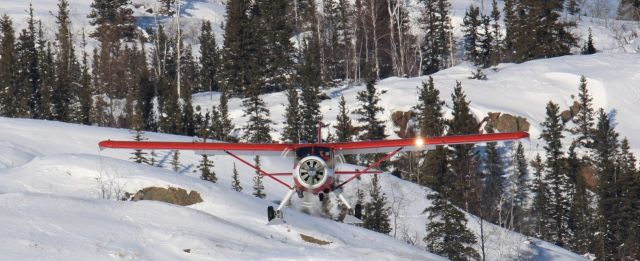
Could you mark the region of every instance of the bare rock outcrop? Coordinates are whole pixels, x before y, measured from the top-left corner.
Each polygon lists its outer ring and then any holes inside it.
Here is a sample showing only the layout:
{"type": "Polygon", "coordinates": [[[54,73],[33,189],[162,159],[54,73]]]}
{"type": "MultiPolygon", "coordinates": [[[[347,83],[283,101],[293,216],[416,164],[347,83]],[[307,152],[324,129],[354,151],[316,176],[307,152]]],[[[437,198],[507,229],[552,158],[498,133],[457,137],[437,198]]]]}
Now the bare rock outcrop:
{"type": "Polygon", "coordinates": [[[203,201],[199,193],[195,191],[188,192],[184,189],[171,187],[167,188],[153,187],[149,187],[138,191],[132,198],[131,201],[148,200],[153,200],[184,206],[195,204],[203,201]]]}

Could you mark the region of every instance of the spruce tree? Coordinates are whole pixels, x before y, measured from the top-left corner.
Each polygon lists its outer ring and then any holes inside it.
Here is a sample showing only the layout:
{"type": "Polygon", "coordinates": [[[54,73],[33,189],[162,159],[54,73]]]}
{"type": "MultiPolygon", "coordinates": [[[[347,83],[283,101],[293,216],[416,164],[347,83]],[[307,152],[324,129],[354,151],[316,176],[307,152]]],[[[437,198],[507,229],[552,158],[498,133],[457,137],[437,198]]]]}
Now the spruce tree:
{"type": "Polygon", "coordinates": [[[595,47],[594,46],[593,41],[592,32],[591,28],[589,28],[588,35],[588,39],[584,46],[583,45],[582,54],[586,55],[595,54],[597,51],[595,47]]]}
{"type": "Polygon", "coordinates": [[[272,141],[270,133],[272,121],[269,117],[269,111],[259,94],[259,88],[255,84],[247,88],[249,88],[246,93],[246,98],[242,101],[243,113],[244,111],[243,117],[248,117],[247,121],[244,127],[244,139],[251,143],[269,143],[272,141]]]}
{"type": "Polygon", "coordinates": [[[335,126],[336,136],[336,142],[348,142],[353,141],[354,136],[356,135],[356,131],[349,116],[350,111],[347,107],[346,102],[343,95],[341,97],[338,108],[339,110],[336,120],[337,122],[335,126]]]}
{"type": "Polygon", "coordinates": [[[598,247],[600,251],[596,252],[599,259],[615,259],[618,246],[622,243],[619,237],[622,229],[628,229],[622,227],[618,208],[621,204],[620,189],[621,186],[615,164],[615,157],[619,153],[618,136],[607,113],[601,108],[597,114],[597,120],[596,129],[594,133],[594,142],[593,146],[596,168],[598,171],[600,184],[597,192],[599,197],[598,207],[599,217],[598,239],[599,243],[598,247]]]}
{"type": "Polygon", "coordinates": [[[369,77],[366,85],[366,89],[358,92],[357,99],[362,106],[353,112],[360,117],[356,120],[363,125],[362,132],[359,136],[360,140],[382,140],[388,136],[385,133],[384,121],[380,120],[378,114],[384,112],[384,108],[379,105],[380,100],[379,95],[375,87],[375,78],[369,77]]]}
{"type": "Polygon", "coordinates": [[[566,3],[566,10],[569,14],[574,15],[579,15],[580,13],[580,6],[578,2],[578,0],[567,0],[566,3]]]}
{"type": "Polygon", "coordinates": [[[300,138],[302,142],[312,143],[317,142],[317,128],[320,121],[322,121],[322,116],[320,110],[320,87],[321,81],[319,67],[320,60],[316,34],[305,42],[305,46],[303,50],[303,60],[300,71],[300,84],[302,84],[301,93],[301,121],[300,138]]]}
{"type": "Polygon", "coordinates": [[[477,66],[481,66],[481,55],[480,51],[481,39],[480,31],[482,28],[482,21],[480,15],[480,11],[479,7],[474,6],[470,5],[464,16],[462,27],[463,27],[464,37],[463,36],[464,50],[465,58],[472,63],[477,66]]]}
{"type": "MultiPolygon", "coordinates": [[[[86,38],[83,32],[83,51],[81,72],[80,85],[82,86],[79,92],[79,99],[80,103],[78,107],[78,111],[76,113],[79,123],[86,125],[91,125],[91,119],[93,103],[93,89],[91,83],[91,75],[89,69],[88,55],[86,52],[86,38]]],[[[142,125],[140,129],[144,129],[142,125]]]]}
{"type": "MultiPolygon", "coordinates": [[[[134,162],[142,164],[142,163],[149,164],[150,164],[149,158],[148,160],[146,156],[148,154],[141,149],[135,149],[133,153],[130,154],[134,155],[129,159],[132,159],[134,162]]],[[[144,131],[140,130],[141,129],[137,129],[132,131],[134,141],[138,142],[143,141],[148,139],[144,136],[144,131]]]]}
{"type": "MultiPolygon", "coordinates": [[[[488,142],[485,149],[486,157],[484,169],[484,186],[482,198],[483,198],[482,203],[485,209],[497,210],[490,213],[489,217],[492,222],[500,224],[504,221],[499,219],[500,216],[497,214],[501,212],[504,206],[503,204],[502,206],[505,181],[503,176],[504,174],[504,168],[501,154],[498,148],[497,143],[493,142],[488,142]]],[[[494,129],[491,125],[487,125],[485,129],[487,133],[494,133],[494,129]]]]}
{"type": "Polygon", "coordinates": [[[544,178],[549,187],[549,196],[548,207],[550,219],[550,229],[549,240],[560,246],[566,245],[567,229],[567,224],[569,213],[568,209],[569,201],[568,197],[569,183],[564,172],[565,167],[564,164],[562,148],[562,142],[564,126],[561,119],[558,105],[552,102],[548,102],[546,110],[546,116],[545,121],[541,124],[543,128],[541,138],[547,143],[544,147],[546,155],[546,174],[544,178]]]}
{"type": "Polygon", "coordinates": [[[640,192],[640,182],[638,172],[636,166],[636,159],[630,148],[628,140],[625,137],[620,144],[620,152],[616,159],[616,167],[618,175],[619,184],[618,188],[620,200],[619,206],[616,212],[616,224],[619,229],[617,238],[621,244],[617,247],[617,259],[629,260],[635,258],[640,252],[640,237],[638,234],[640,217],[637,216],[640,211],[640,204],[637,199],[640,192]]]}
{"type": "MultiPolygon", "coordinates": [[[[266,197],[266,193],[264,191],[264,186],[262,182],[263,176],[258,170],[256,170],[255,175],[253,179],[254,180],[254,184],[253,188],[254,190],[253,195],[259,198],[263,199],[266,197]]],[[[254,160],[256,168],[260,169],[260,158],[259,156],[255,156],[254,160]]]]}
{"type": "Polygon", "coordinates": [[[575,126],[568,131],[577,136],[577,146],[583,148],[589,148],[593,142],[594,120],[593,99],[588,90],[586,77],[583,75],[580,79],[578,98],[578,102],[580,106],[578,113],[573,117],[572,121],[575,126]]]}
{"type": "MultiPolygon", "coordinates": [[[[440,92],[435,88],[432,77],[429,77],[428,81],[422,83],[418,96],[419,103],[413,108],[416,114],[420,131],[420,137],[430,137],[441,136],[444,134],[445,124],[444,116],[442,110],[445,103],[439,98],[440,92]]],[[[444,177],[448,172],[447,153],[449,151],[442,146],[437,146],[435,150],[427,151],[423,162],[420,168],[420,173],[416,179],[416,183],[423,185],[427,185],[437,191],[441,192],[443,184],[437,181],[445,178],[444,177]]]]}
{"type": "MultiPolygon", "coordinates": [[[[423,240],[426,244],[427,251],[446,257],[452,260],[477,260],[481,257],[472,246],[476,243],[476,237],[466,226],[467,220],[463,212],[459,210],[452,204],[448,201],[446,196],[442,196],[441,193],[435,193],[427,197],[432,200],[432,205],[425,210],[428,214],[428,218],[429,222],[426,226],[427,235],[423,240]]],[[[448,192],[444,191],[445,195],[448,192]]]]}
{"type": "Polygon", "coordinates": [[[200,178],[203,180],[209,181],[213,183],[217,183],[217,178],[215,173],[213,169],[212,169],[214,165],[212,160],[210,160],[208,155],[203,154],[200,162],[198,166],[198,170],[200,173],[200,178]]]}
{"type": "Polygon", "coordinates": [[[532,208],[532,213],[534,220],[534,226],[531,232],[534,236],[545,240],[549,240],[550,228],[550,216],[548,207],[550,198],[548,198],[549,190],[543,178],[544,170],[544,164],[539,154],[537,154],[535,159],[530,163],[534,170],[534,174],[531,192],[534,193],[532,208]]]}
{"type": "Polygon", "coordinates": [[[74,92],[74,83],[80,75],[79,68],[80,68],[76,58],[73,43],[73,36],[71,32],[71,25],[69,5],[68,0],[60,0],[58,4],[58,12],[56,16],[56,23],[58,26],[58,30],[56,34],[57,49],[57,53],[55,62],[56,66],[56,80],[53,92],[53,100],[54,116],[56,120],[70,122],[74,117],[73,112],[70,106],[77,98],[77,93],[74,92]]]}
{"type": "MultiPolygon", "coordinates": [[[[478,169],[478,161],[473,144],[467,144],[463,145],[456,145],[452,146],[451,161],[451,166],[453,173],[453,181],[455,184],[451,192],[450,199],[456,204],[460,206],[464,209],[473,213],[478,209],[469,209],[470,204],[474,199],[474,195],[481,186],[479,182],[478,169]]],[[[463,91],[461,83],[457,82],[453,92],[451,96],[453,105],[452,115],[452,119],[448,121],[449,130],[448,135],[459,135],[478,134],[476,118],[472,115],[469,105],[471,103],[467,100],[466,95],[463,91]]],[[[480,206],[473,205],[475,208],[480,206]]]]}
{"type": "Polygon", "coordinates": [[[232,189],[233,189],[238,192],[241,192],[243,188],[242,187],[240,183],[239,176],[235,163],[233,164],[232,179],[232,189]]]}
{"type": "Polygon", "coordinates": [[[282,141],[288,143],[300,143],[300,137],[301,125],[299,99],[298,90],[291,85],[290,85],[286,93],[287,98],[288,102],[287,106],[285,110],[285,124],[281,138],[282,141]]]}
{"type": "Polygon", "coordinates": [[[87,16],[90,20],[90,25],[96,26],[96,31],[90,36],[97,38],[100,43],[113,39],[123,39],[130,40],[135,39],[135,27],[136,29],[135,19],[133,15],[133,10],[130,8],[131,4],[131,0],[94,0],[91,4],[91,12],[87,16]]]}
{"type": "Polygon", "coordinates": [[[270,92],[287,90],[294,72],[293,56],[294,50],[290,39],[292,35],[293,29],[290,16],[285,15],[291,7],[291,1],[287,0],[257,0],[256,3],[260,9],[259,25],[260,29],[259,37],[263,38],[261,48],[263,52],[260,58],[264,64],[263,74],[261,74],[263,85],[263,91],[270,92]]]}
{"type": "Polygon", "coordinates": [[[569,220],[569,235],[571,239],[568,245],[569,248],[579,253],[585,253],[589,252],[593,231],[593,216],[594,210],[591,205],[590,194],[587,188],[586,180],[581,173],[584,163],[579,159],[576,150],[577,142],[574,141],[569,148],[566,167],[568,175],[574,185],[571,193],[571,204],[569,220]]]}
{"type": "Polygon", "coordinates": [[[172,155],[172,159],[170,163],[174,172],[179,172],[180,168],[179,153],[180,155],[179,150],[175,150],[172,155]]]}
{"type": "Polygon", "coordinates": [[[27,28],[23,29],[18,38],[18,43],[16,48],[17,66],[20,68],[18,72],[19,90],[15,98],[19,101],[14,104],[18,111],[18,116],[23,117],[40,118],[39,114],[41,98],[41,90],[42,80],[40,70],[40,64],[38,50],[36,46],[37,38],[37,33],[35,27],[35,19],[33,13],[33,7],[30,3],[29,16],[27,23],[27,28]]]}
{"type": "Polygon", "coordinates": [[[385,234],[389,234],[391,230],[389,218],[389,209],[386,205],[386,199],[385,194],[381,192],[381,188],[379,182],[378,175],[373,175],[371,180],[370,195],[371,201],[367,203],[364,207],[366,215],[363,221],[363,227],[377,232],[385,234]]]}
{"type": "Polygon", "coordinates": [[[424,35],[424,39],[420,46],[422,54],[421,61],[422,74],[426,75],[431,74],[445,68],[451,67],[452,29],[451,20],[449,15],[450,9],[450,3],[446,0],[419,0],[424,4],[425,8],[422,12],[421,17],[421,22],[423,26],[424,35]]]}
{"type": "Polygon", "coordinates": [[[235,137],[232,137],[231,135],[235,127],[231,120],[229,115],[228,102],[228,91],[226,87],[221,87],[221,93],[219,102],[218,109],[220,116],[219,120],[221,129],[220,127],[221,132],[217,136],[216,138],[222,141],[235,141],[235,137]]]}
{"type": "Polygon", "coordinates": [[[223,48],[220,50],[222,55],[220,84],[228,90],[229,94],[238,95],[243,94],[245,86],[250,86],[254,84],[252,67],[251,63],[254,62],[253,56],[259,54],[252,54],[255,43],[251,43],[254,37],[254,33],[251,29],[251,21],[249,16],[249,12],[251,8],[251,1],[245,0],[229,0],[226,6],[226,17],[224,31],[224,37],[223,48]]]}
{"type": "Polygon", "coordinates": [[[38,118],[43,119],[52,120],[52,98],[53,84],[55,81],[55,67],[53,54],[51,50],[51,44],[45,38],[41,21],[38,21],[38,42],[37,44],[38,48],[39,70],[41,74],[40,99],[38,106],[38,118]]]}
{"type": "Polygon", "coordinates": [[[201,28],[200,45],[200,77],[201,81],[200,85],[202,87],[194,91],[219,91],[218,74],[219,63],[220,61],[215,36],[212,30],[211,23],[208,21],[203,21],[201,28]]]}
{"type": "Polygon", "coordinates": [[[511,217],[515,224],[511,224],[514,230],[521,233],[524,232],[524,222],[526,209],[528,196],[528,188],[527,184],[528,174],[528,167],[527,160],[524,153],[524,148],[521,142],[517,142],[517,145],[513,160],[513,171],[511,180],[513,188],[511,192],[513,210],[511,214],[511,217]]]}
{"type": "Polygon", "coordinates": [[[16,53],[15,40],[15,35],[11,18],[5,14],[0,21],[0,28],[3,34],[0,43],[0,83],[0,91],[2,102],[0,114],[7,117],[17,117],[16,103],[17,95],[19,94],[18,73],[16,66],[17,58],[15,54],[16,53]]]}
{"type": "Polygon", "coordinates": [[[502,20],[501,19],[501,14],[498,8],[497,0],[492,0],[492,10],[490,15],[492,20],[491,27],[493,31],[493,47],[494,53],[491,61],[491,65],[496,65],[502,61],[503,54],[504,50],[504,42],[502,30],[501,25],[502,20]]]}

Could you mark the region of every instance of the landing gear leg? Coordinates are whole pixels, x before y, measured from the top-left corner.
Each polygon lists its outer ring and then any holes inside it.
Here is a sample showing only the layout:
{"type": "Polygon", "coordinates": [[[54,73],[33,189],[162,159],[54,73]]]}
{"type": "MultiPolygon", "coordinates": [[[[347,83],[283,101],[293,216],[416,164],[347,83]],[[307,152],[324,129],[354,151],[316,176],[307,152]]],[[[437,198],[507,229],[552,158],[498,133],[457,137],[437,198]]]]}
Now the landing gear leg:
{"type": "Polygon", "coordinates": [[[363,223],[361,219],[362,215],[362,208],[360,204],[356,204],[355,212],[354,210],[348,202],[343,195],[341,190],[339,189],[340,190],[335,190],[335,192],[341,202],[346,206],[348,210],[348,215],[344,218],[343,223],[359,224],[363,223]]]}
{"type": "Polygon", "coordinates": [[[296,192],[296,191],[295,187],[287,193],[276,210],[274,212],[273,207],[274,206],[269,206],[268,209],[268,221],[269,221],[268,225],[271,225],[280,224],[284,223],[282,209],[287,205],[289,201],[296,192]]]}

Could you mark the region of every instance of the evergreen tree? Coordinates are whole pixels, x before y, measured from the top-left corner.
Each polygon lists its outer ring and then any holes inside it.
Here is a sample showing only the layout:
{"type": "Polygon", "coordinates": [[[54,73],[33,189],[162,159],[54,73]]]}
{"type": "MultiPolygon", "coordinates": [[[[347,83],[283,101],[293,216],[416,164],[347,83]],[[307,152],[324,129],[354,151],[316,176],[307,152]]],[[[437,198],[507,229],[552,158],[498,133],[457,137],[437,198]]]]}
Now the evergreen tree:
{"type": "Polygon", "coordinates": [[[595,47],[594,48],[592,33],[591,28],[589,28],[588,40],[585,44],[582,49],[582,54],[586,55],[595,54],[597,51],[595,47]]]}
{"type": "Polygon", "coordinates": [[[17,116],[22,117],[40,118],[39,114],[41,99],[41,90],[42,80],[39,68],[40,64],[38,50],[36,46],[37,38],[37,33],[35,27],[35,21],[33,13],[33,7],[30,3],[29,16],[27,23],[27,28],[23,29],[19,36],[16,49],[17,67],[19,67],[18,76],[18,91],[15,98],[18,101],[13,105],[17,110],[17,116]]]}
{"type": "Polygon", "coordinates": [[[111,41],[114,39],[123,39],[130,40],[135,39],[135,27],[136,29],[135,19],[133,15],[133,10],[130,8],[131,4],[130,0],[94,0],[91,4],[92,9],[89,15],[87,16],[90,20],[90,25],[97,26],[95,32],[90,36],[97,38],[99,42],[111,41]]]}
{"type": "MultiPolygon", "coordinates": [[[[413,108],[416,113],[418,124],[420,131],[420,137],[428,137],[441,136],[444,134],[445,124],[444,116],[442,110],[445,103],[439,97],[440,91],[435,88],[432,77],[429,77],[428,81],[423,82],[418,94],[419,103],[413,108]]],[[[442,191],[441,184],[437,181],[443,179],[448,170],[447,155],[448,150],[441,146],[437,146],[435,150],[427,151],[423,162],[420,168],[420,173],[416,179],[416,183],[423,185],[427,185],[433,189],[440,192],[442,191]]]]}
{"type": "Polygon", "coordinates": [[[431,74],[440,70],[451,66],[452,31],[451,20],[449,15],[450,7],[449,1],[445,0],[419,0],[424,4],[425,8],[422,12],[421,21],[424,33],[424,39],[421,44],[421,62],[422,74],[426,75],[431,74]]]}
{"type": "Polygon", "coordinates": [[[232,185],[232,189],[233,189],[236,191],[241,192],[243,188],[242,187],[240,183],[239,176],[235,163],[233,165],[232,185]]]}
{"type": "Polygon", "coordinates": [[[544,168],[544,164],[539,154],[537,154],[535,159],[530,163],[534,170],[534,177],[531,191],[535,194],[533,198],[532,212],[535,223],[532,233],[535,237],[547,240],[549,237],[550,229],[550,216],[548,207],[549,197],[548,199],[549,191],[547,185],[543,179],[544,168]]]}
{"type": "Polygon", "coordinates": [[[251,30],[251,20],[249,16],[251,5],[251,1],[247,0],[229,0],[226,6],[226,18],[224,30],[224,38],[223,47],[221,51],[222,58],[221,62],[221,75],[220,84],[226,88],[230,94],[238,95],[244,93],[244,87],[254,85],[254,78],[253,63],[256,62],[254,57],[261,54],[255,53],[255,45],[259,44],[255,39],[255,32],[251,30]]]}
{"type": "Polygon", "coordinates": [[[39,70],[41,74],[42,80],[41,80],[39,108],[38,112],[39,118],[43,119],[52,120],[52,99],[53,85],[55,81],[55,67],[53,53],[51,49],[51,42],[46,41],[42,27],[41,20],[38,23],[38,44],[39,70]]]}
{"type": "MultiPolygon", "coordinates": [[[[491,221],[498,224],[502,224],[503,220],[500,220],[498,213],[502,213],[503,206],[504,180],[504,168],[501,157],[502,156],[495,142],[489,142],[486,146],[486,157],[484,169],[484,186],[482,198],[482,204],[485,204],[484,209],[491,209],[496,211],[490,213],[489,217],[491,221]]],[[[485,129],[487,133],[494,133],[493,126],[487,125],[485,129]]]]}
{"type": "Polygon", "coordinates": [[[579,15],[580,11],[580,6],[578,2],[578,0],[567,0],[566,3],[566,10],[569,14],[574,15],[579,15]]]}
{"type": "Polygon", "coordinates": [[[180,168],[179,155],[179,150],[175,150],[173,153],[171,162],[170,163],[174,172],[179,172],[180,168]]]}
{"type": "MultiPolygon", "coordinates": [[[[150,164],[150,162],[145,155],[149,154],[140,149],[135,149],[133,153],[130,154],[134,155],[129,159],[132,159],[134,162],[142,164],[142,163],[149,164],[150,164]]],[[[144,137],[144,131],[138,129],[133,131],[132,130],[134,141],[138,142],[143,141],[148,139],[144,137]]]]}
{"type": "Polygon", "coordinates": [[[243,113],[244,111],[243,117],[249,117],[244,128],[244,139],[251,143],[269,143],[272,141],[270,133],[272,122],[269,117],[269,111],[259,94],[258,86],[253,85],[249,87],[246,93],[246,98],[242,101],[243,113]]]}
{"type": "Polygon", "coordinates": [[[319,46],[317,43],[317,35],[314,33],[312,38],[305,41],[305,46],[303,50],[303,62],[300,71],[300,82],[302,86],[301,101],[302,99],[301,110],[301,121],[300,138],[302,142],[312,143],[317,142],[317,129],[318,125],[322,120],[322,116],[320,110],[320,85],[321,81],[319,67],[320,60],[319,53],[319,46]]]}
{"type": "MultiPolygon", "coordinates": [[[[491,61],[491,65],[496,65],[502,61],[503,54],[505,46],[504,45],[504,41],[501,27],[500,22],[501,24],[501,14],[498,8],[497,0],[492,0],[492,11],[490,15],[492,22],[491,27],[493,31],[493,42],[494,40],[493,47],[494,53],[491,61]]],[[[506,6],[506,1],[505,4],[506,6]]]]}
{"type": "Polygon", "coordinates": [[[300,115],[299,97],[297,89],[291,85],[288,89],[286,94],[287,96],[288,104],[285,111],[285,115],[286,120],[281,139],[283,142],[294,143],[299,143],[300,141],[301,122],[300,115]]]}
{"type": "Polygon", "coordinates": [[[216,138],[222,141],[234,141],[236,137],[232,137],[231,135],[235,127],[232,122],[229,115],[228,102],[228,92],[226,87],[221,88],[221,93],[219,102],[218,109],[220,115],[219,120],[221,133],[217,134],[216,138]]]}
{"type": "Polygon", "coordinates": [[[202,157],[199,165],[198,166],[198,170],[200,173],[200,178],[203,180],[209,181],[213,183],[217,183],[217,178],[215,173],[212,169],[214,165],[212,159],[211,161],[207,155],[202,155],[202,157]]]}
{"type": "Polygon", "coordinates": [[[18,72],[15,65],[17,61],[15,41],[15,35],[11,18],[7,15],[3,15],[0,21],[0,28],[3,33],[0,43],[0,87],[0,95],[2,100],[1,115],[8,117],[16,117],[17,115],[16,100],[19,93],[18,76],[18,72]]]}
{"type": "Polygon", "coordinates": [[[583,75],[580,79],[578,99],[580,106],[578,113],[573,117],[572,121],[575,126],[568,131],[577,136],[577,146],[583,148],[588,148],[593,144],[594,121],[593,99],[590,94],[587,87],[587,81],[585,76],[583,75]]]}
{"type": "Polygon", "coordinates": [[[493,65],[492,60],[495,53],[496,52],[494,44],[495,39],[493,38],[493,34],[491,31],[491,23],[490,25],[491,20],[489,16],[481,15],[482,25],[482,37],[480,43],[480,64],[482,68],[487,68],[493,65]]]}
{"type": "Polygon", "coordinates": [[[79,99],[80,103],[78,109],[76,113],[79,122],[85,125],[91,125],[91,119],[93,103],[93,89],[91,85],[91,75],[89,69],[88,55],[86,52],[86,38],[83,32],[83,51],[80,84],[82,87],[79,94],[79,99]]]}
{"type": "Polygon", "coordinates": [[[357,99],[361,104],[362,107],[354,111],[355,114],[359,116],[357,121],[362,124],[362,132],[359,138],[364,141],[371,140],[382,140],[388,136],[385,133],[384,121],[379,119],[378,114],[383,112],[384,108],[379,105],[380,99],[375,87],[375,78],[370,77],[366,85],[366,89],[358,92],[357,99]]]}
{"type": "MultiPolygon", "coordinates": [[[[479,209],[469,209],[470,203],[474,200],[475,196],[478,191],[476,189],[481,187],[478,172],[478,162],[473,144],[467,144],[463,145],[456,145],[452,146],[451,165],[454,185],[450,194],[450,199],[456,204],[460,206],[464,209],[473,213],[479,209]]],[[[453,92],[451,96],[453,105],[452,118],[448,123],[449,129],[448,135],[460,135],[477,134],[478,132],[476,119],[471,113],[469,106],[470,102],[467,101],[466,94],[463,92],[461,83],[457,82],[453,92]]],[[[480,206],[472,205],[476,208],[480,206]]]]}
{"type": "Polygon", "coordinates": [[[481,63],[481,55],[480,50],[481,38],[480,31],[482,27],[482,21],[480,15],[480,11],[479,7],[471,5],[465,14],[462,25],[464,34],[463,40],[464,46],[464,50],[465,58],[472,63],[478,67],[481,63]]]}
{"type": "Polygon", "coordinates": [[[364,208],[366,215],[363,221],[363,227],[377,232],[385,234],[389,234],[391,231],[389,220],[389,209],[386,205],[386,199],[385,194],[381,192],[381,188],[379,184],[378,175],[373,175],[371,182],[370,193],[371,201],[366,204],[364,208]]]}
{"type": "Polygon", "coordinates": [[[638,172],[636,166],[636,159],[634,155],[630,150],[629,142],[625,137],[620,144],[620,152],[616,158],[617,178],[619,181],[618,192],[619,190],[620,203],[615,216],[618,231],[617,240],[621,243],[617,249],[617,259],[628,260],[635,258],[640,252],[640,237],[638,234],[640,217],[637,216],[640,211],[640,204],[637,199],[640,191],[640,182],[638,172]]]}
{"type": "Polygon", "coordinates": [[[56,80],[53,92],[53,102],[54,116],[56,120],[70,122],[74,117],[71,105],[77,97],[74,91],[74,82],[76,82],[80,74],[79,65],[75,56],[75,52],[73,46],[73,37],[71,31],[71,21],[69,15],[69,4],[67,0],[60,0],[58,4],[58,12],[56,16],[56,22],[58,26],[58,30],[56,34],[57,52],[55,63],[56,65],[56,80]]]}
{"type": "Polygon", "coordinates": [[[348,142],[353,141],[354,136],[357,134],[355,129],[349,116],[350,111],[347,107],[346,102],[343,95],[339,102],[339,111],[336,120],[337,122],[335,126],[336,134],[336,142],[348,142]]]}
{"type": "Polygon", "coordinates": [[[480,257],[476,250],[472,247],[476,242],[476,236],[466,227],[467,221],[463,212],[459,210],[452,204],[448,201],[446,196],[441,196],[438,192],[428,196],[432,201],[432,205],[425,210],[428,214],[428,218],[429,222],[426,227],[427,236],[423,240],[427,246],[427,251],[446,257],[452,260],[478,260],[480,257]]]}
{"type": "Polygon", "coordinates": [[[526,210],[528,195],[527,176],[528,178],[528,166],[524,152],[524,148],[522,143],[518,142],[517,145],[513,160],[514,167],[511,181],[512,185],[511,198],[512,196],[512,207],[511,220],[516,223],[511,225],[515,231],[522,233],[524,230],[524,222],[526,210]]]}
{"type": "MultiPolygon", "coordinates": [[[[264,191],[264,186],[262,182],[263,175],[259,172],[261,171],[256,170],[255,175],[254,179],[253,177],[254,183],[254,187],[253,185],[254,190],[253,195],[259,198],[263,199],[266,197],[266,193],[264,191]]],[[[259,170],[260,168],[260,158],[261,157],[257,156],[254,159],[255,165],[259,170]]]]}
{"type": "Polygon", "coordinates": [[[585,253],[589,252],[593,232],[593,216],[594,211],[592,205],[584,176],[580,173],[583,167],[583,163],[578,158],[576,151],[577,142],[573,142],[569,149],[568,154],[566,168],[570,179],[574,185],[574,189],[571,192],[571,204],[569,220],[569,235],[571,239],[568,246],[573,250],[579,253],[585,253]]]}
{"type": "Polygon", "coordinates": [[[561,140],[562,142],[564,126],[561,119],[558,105],[550,101],[547,105],[545,122],[541,124],[543,128],[541,138],[547,143],[544,147],[546,155],[546,174],[544,178],[549,187],[548,206],[550,221],[550,229],[549,240],[560,246],[566,245],[569,200],[567,199],[569,190],[569,183],[564,172],[565,167],[564,164],[561,140]]]}
{"type": "Polygon", "coordinates": [[[608,115],[602,108],[597,112],[597,120],[596,129],[594,133],[594,141],[593,148],[594,152],[596,169],[598,170],[600,184],[598,191],[599,200],[598,205],[599,218],[598,239],[599,242],[596,253],[598,258],[604,260],[615,259],[618,246],[622,243],[620,239],[621,230],[629,229],[621,226],[620,213],[618,209],[621,205],[620,188],[621,186],[615,164],[615,157],[619,153],[618,146],[618,135],[615,131],[608,115]]]}
{"type": "Polygon", "coordinates": [[[290,16],[285,15],[290,8],[290,0],[257,0],[256,3],[260,9],[260,17],[257,19],[260,32],[258,36],[262,38],[261,42],[265,44],[259,47],[263,50],[260,59],[264,67],[261,75],[263,84],[263,91],[269,92],[286,90],[291,83],[290,82],[294,72],[293,59],[293,46],[290,40],[293,30],[290,16]]]}
{"type": "Polygon", "coordinates": [[[203,21],[201,28],[200,44],[200,55],[201,53],[200,62],[200,78],[201,80],[200,87],[194,91],[219,91],[218,77],[219,57],[215,36],[212,30],[211,23],[208,21],[203,21]]]}

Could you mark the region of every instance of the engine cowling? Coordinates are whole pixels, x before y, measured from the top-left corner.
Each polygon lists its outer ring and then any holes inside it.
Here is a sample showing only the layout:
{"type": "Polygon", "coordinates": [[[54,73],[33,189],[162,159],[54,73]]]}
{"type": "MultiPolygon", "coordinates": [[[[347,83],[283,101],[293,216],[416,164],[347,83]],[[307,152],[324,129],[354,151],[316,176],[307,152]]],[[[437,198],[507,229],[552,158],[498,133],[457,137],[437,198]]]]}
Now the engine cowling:
{"type": "Polygon", "coordinates": [[[309,190],[315,190],[323,187],[329,181],[330,177],[330,171],[328,167],[326,162],[321,158],[316,156],[307,156],[300,160],[296,167],[295,174],[295,178],[298,184],[309,190]]]}

